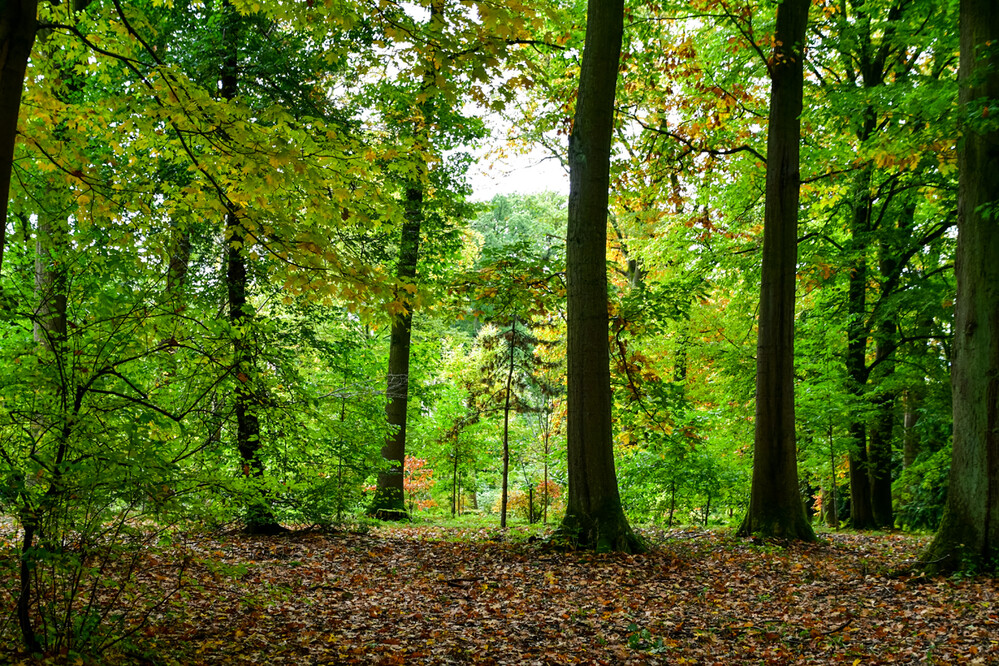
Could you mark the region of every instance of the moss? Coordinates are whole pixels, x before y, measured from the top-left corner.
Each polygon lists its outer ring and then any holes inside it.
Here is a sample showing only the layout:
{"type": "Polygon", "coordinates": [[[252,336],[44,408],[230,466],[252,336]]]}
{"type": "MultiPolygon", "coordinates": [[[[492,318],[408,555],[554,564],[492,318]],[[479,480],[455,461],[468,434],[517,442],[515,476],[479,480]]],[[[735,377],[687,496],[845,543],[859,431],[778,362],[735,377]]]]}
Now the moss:
{"type": "Polygon", "coordinates": [[[632,554],[642,553],[648,550],[643,540],[632,531],[622,511],[610,509],[603,512],[585,515],[568,511],[562,524],[552,537],[552,542],[557,545],[562,545],[578,549],[591,550],[598,552],[620,552],[632,554]]]}
{"type": "Polygon", "coordinates": [[[367,515],[378,520],[402,522],[409,521],[410,517],[402,497],[392,497],[393,493],[387,492],[377,493],[375,497],[367,511],[367,515]]]}
{"type": "Polygon", "coordinates": [[[755,516],[751,513],[747,515],[736,532],[737,536],[758,536],[764,538],[769,538],[810,542],[817,540],[814,531],[802,512],[800,516],[794,513],[786,515],[771,514],[763,516],[755,516]]]}

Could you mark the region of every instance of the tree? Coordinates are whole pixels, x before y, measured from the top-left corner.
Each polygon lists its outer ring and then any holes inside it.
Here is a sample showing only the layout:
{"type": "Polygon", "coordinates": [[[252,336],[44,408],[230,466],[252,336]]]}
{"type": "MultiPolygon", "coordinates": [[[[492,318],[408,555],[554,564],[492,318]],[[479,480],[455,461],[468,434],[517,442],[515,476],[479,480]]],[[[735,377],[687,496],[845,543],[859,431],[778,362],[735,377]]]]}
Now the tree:
{"type": "Polygon", "coordinates": [[[999,7],[989,0],[962,0],[960,8],[960,83],[959,106],[962,132],[958,143],[959,176],[958,233],[956,268],[958,293],[954,327],[955,335],[952,375],[954,431],[949,493],[940,527],[923,557],[931,570],[942,572],[969,569],[999,570],[999,317],[999,127],[988,111],[999,95],[999,7]]]}
{"type": "Polygon", "coordinates": [[[774,53],[770,66],[772,83],[768,135],[766,193],[759,326],[757,349],[756,412],[752,487],[748,512],[738,531],[742,535],[759,534],[765,536],[807,540],[814,540],[814,534],[806,519],[798,488],[794,412],[793,347],[797,250],[797,229],[800,179],[799,164],[800,116],[802,110],[804,39],[810,1],[806,0],[786,0],[778,6],[774,53]]]}
{"type": "Polygon", "coordinates": [[[0,8],[0,269],[3,264],[3,256],[6,243],[6,225],[18,119],[26,69],[36,36],[37,26],[37,0],[7,0],[0,8]]]}
{"type": "MultiPolygon", "coordinates": [[[[406,519],[403,479],[403,463],[405,456],[408,405],[409,401],[410,355],[413,315],[409,300],[405,298],[406,309],[393,317],[391,327],[386,392],[388,400],[386,407],[387,420],[392,429],[381,452],[388,467],[379,472],[375,499],[370,511],[375,516],[382,519],[406,519]]],[[[420,231],[423,214],[424,189],[415,184],[406,188],[405,218],[401,230],[397,278],[411,283],[415,281],[419,253],[420,231]]]]}
{"type": "Polygon", "coordinates": [[[641,551],[643,545],[633,533],[623,512],[615,471],[611,406],[606,245],[607,238],[609,174],[615,93],[623,32],[623,0],[589,0],[587,7],[587,26],[573,127],[569,136],[570,187],[567,238],[567,434],[569,483],[567,509],[560,528],[562,534],[581,547],[599,550],[641,551]]]}

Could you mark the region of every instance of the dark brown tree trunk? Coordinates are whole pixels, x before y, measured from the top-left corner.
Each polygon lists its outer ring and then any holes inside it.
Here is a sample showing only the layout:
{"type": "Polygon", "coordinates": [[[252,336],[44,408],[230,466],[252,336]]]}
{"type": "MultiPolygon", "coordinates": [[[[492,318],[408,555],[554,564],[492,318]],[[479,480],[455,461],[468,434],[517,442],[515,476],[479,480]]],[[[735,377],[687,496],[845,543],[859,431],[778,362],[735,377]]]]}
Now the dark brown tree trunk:
{"type": "MultiPolygon", "coordinates": [[[[857,405],[864,401],[868,372],[866,362],[866,354],[868,339],[867,316],[867,285],[868,275],[866,253],[866,245],[869,241],[870,223],[870,184],[873,168],[869,165],[863,168],[857,177],[850,229],[853,253],[848,288],[847,350],[845,362],[850,389],[857,405]]],[[[848,453],[850,477],[850,525],[855,529],[865,530],[876,527],[871,500],[871,491],[867,442],[867,427],[861,416],[855,414],[848,428],[851,439],[850,449],[848,453]]],[[[860,133],[862,142],[873,130],[873,115],[869,109],[864,129],[860,133]]]]}
{"type": "Polygon", "coordinates": [[[2,268],[4,251],[6,244],[6,225],[14,154],[20,105],[27,65],[37,33],[37,0],[6,0],[0,8],[0,268],[2,268]]]}
{"type": "Polygon", "coordinates": [[[640,551],[641,544],[632,531],[623,512],[616,477],[612,435],[606,247],[607,239],[610,153],[616,85],[623,33],[623,0],[588,0],[587,25],[574,122],[569,139],[570,188],[567,239],[567,394],[568,502],[560,532],[583,549],[640,551]]]}
{"type": "Polygon", "coordinates": [[[999,6],[992,0],[962,0],[960,6],[960,112],[962,135],[958,142],[959,179],[958,238],[956,261],[957,291],[954,351],[952,370],[953,406],[953,448],[949,490],[941,524],[924,557],[933,571],[972,569],[999,571],[999,131],[985,112],[999,95],[999,6]]]}
{"type": "Polygon", "coordinates": [[[795,309],[795,286],[800,175],[799,168],[800,121],[803,103],[803,47],[810,0],[786,0],[777,7],[777,14],[770,103],[760,310],[757,353],[756,406],[753,472],[749,510],[738,531],[742,535],[756,534],[791,539],[814,540],[814,533],[807,520],[799,491],[796,454],[793,371],[793,344],[795,309]]]}
{"type": "Polygon", "coordinates": [[[898,329],[893,312],[886,312],[895,282],[892,278],[901,269],[899,256],[911,241],[911,234],[915,217],[915,201],[908,201],[898,219],[897,233],[883,234],[879,243],[879,265],[881,276],[881,291],[877,309],[881,309],[880,322],[877,328],[875,350],[875,375],[877,387],[873,399],[875,418],[869,441],[869,471],[871,490],[872,514],[876,525],[881,528],[893,529],[894,525],[892,501],[892,449],[896,419],[896,406],[898,391],[891,383],[895,370],[895,356],[899,341],[898,329]]]}
{"type": "MultiPolygon", "coordinates": [[[[249,239],[236,214],[230,212],[226,217],[228,244],[226,254],[226,281],[229,306],[229,319],[233,332],[233,356],[232,375],[234,379],[234,390],[237,450],[241,459],[245,476],[258,482],[263,480],[265,473],[264,465],[260,456],[261,442],[261,429],[256,410],[258,402],[255,390],[256,370],[249,330],[252,324],[251,306],[246,302],[249,284],[244,252],[249,239]]],[[[275,534],[283,531],[261,494],[249,502],[245,519],[245,530],[252,534],[275,534]]]]}
{"type": "Polygon", "coordinates": [[[894,527],[892,503],[892,443],[895,421],[895,389],[884,386],[894,373],[894,363],[892,357],[896,345],[897,331],[895,324],[890,321],[884,321],[879,327],[879,331],[875,354],[876,359],[883,359],[878,367],[878,379],[881,385],[874,397],[875,419],[870,434],[868,467],[870,480],[872,513],[876,527],[890,529],[894,527]]]}
{"type": "MultiPolygon", "coordinates": [[[[406,309],[392,320],[387,379],[387,390],[388,400],[386,408],[387,421],[392,431],[386,440],[381,453],[387,467],[379,472],[374,500],[368,514],[383,520],[408,520],[404,494],[404,473],[412,318],[412,306],[403,295],[402,300],[406,309]]],[[[406,190],[405,219],[401,230],[399,259],[397,269],[397,276],[400,280],[411,284],[415,282],[419,253],[424,193],[422,187],[412,183],[406,190]]]]}
{"type": "MultiPolygon", "coordinates": [[[[244,476],[258,482],[263,480],[265,472],[263,461],[260,456],[261,444],[259,419],[256,411],[258,402],[255,387],[257,376],[250,333],[253,318],[252,309],[248,302],[249,281],[246,262],[246,252],[251,240],[236,212],[230,210],[226,216],[226,283],[230,322],[233,332],[233,355],[232,372],[234,387],[237,450],[242,462],[244,476]]],[[[222,99],[229,100],[236,98],[238,83],[238,45],[239,17],[227,0],[222,5],[224,16],[224,34],[226,53],[222,66],[220,92],[222,99]]],[[[254,534],[275,534],[283,531],[267,504],[263,492],[249,501],[245,521],[245,531],[254,534]]]]}
{"type": "Polygon", "coordinates": [[[919,410],[921,403],[922,388],[910,386],[903,394],[903,468],[908,468],[914,463],[920,452],[920,440],[916,428],[920,415],[919,410]]]}

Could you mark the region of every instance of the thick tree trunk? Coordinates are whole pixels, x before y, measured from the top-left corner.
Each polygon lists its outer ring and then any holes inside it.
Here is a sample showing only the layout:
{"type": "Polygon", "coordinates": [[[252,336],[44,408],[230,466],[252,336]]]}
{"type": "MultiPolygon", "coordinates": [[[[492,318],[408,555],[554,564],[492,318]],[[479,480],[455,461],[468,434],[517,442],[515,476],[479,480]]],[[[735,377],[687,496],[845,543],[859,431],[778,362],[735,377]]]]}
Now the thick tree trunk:
{"type": "Polygon", "coordinates": [[[19,111],[27,64],[33,47],[37,31],[37,0],[6,0],[0,8],[0,268],[2,268],[3,257],[6,244],[6,226],[14,152],[16,142],[19,111]]]}
{"type": "MultiPolygon", "coordinates": [[[[412,313],[411,304],[404,299],[405,311],[394,318],[391,329],[387,383],[388,402],[386,408],[387,421],[392,431],[386,440],[381,453],[387,467],[379,472],[374,500],[368,514],[383,520],[408,520],[404,495],[404,473],[409,377],[412,313]]],[[[405,217],[401,232],[399,261],[397,268],[397,278],[411,284],[415,281],[419,252],[424,193],[422,187],[414,183],[407,187],[405,217]]]]}
{"type": "Polygon", "coordinates": [[[954,353],[952,369],[953,407],[953,449],[949,491],[941,524],[924,557],[931,570],[985,569],[999,572],[999,131],[985,112],[999,95],[999,6],[992,0],[962,0],[960,7],[960,106],[963,132],[958,142],[959,175],[958,240],[956,263],[957,289],[954,353]]]}
{"type": "Polygon", "coordinates": [[[616,84],[623,32],[623,0],[589,0],[585,41],[574,122],[569,139],[570,188],[567,239],[567,363],[568,401],[567,432],[569,488],[567,510],[561,526],[561,534],[581,547],[602,550],[640,551],[641,543],[632,532],[621,506],[614,461],[611,406],[606,250],[610,152],[616,84]]]}
{"type": "Polygon", "coordinates": [[[814,533],[807,520],[799,491],[796,454],[793,371],[793,344],[795,309],[795,286],[800,175],[799,168],[800,120],[803,103],[803,46],[810,0],[786,0],[778,5],[770,103],[760,310],[757,356],[756,404],[753,473],[749,510],[738,531],[742,535],[756,534],[791,539],[814,540],[814,533]]]}

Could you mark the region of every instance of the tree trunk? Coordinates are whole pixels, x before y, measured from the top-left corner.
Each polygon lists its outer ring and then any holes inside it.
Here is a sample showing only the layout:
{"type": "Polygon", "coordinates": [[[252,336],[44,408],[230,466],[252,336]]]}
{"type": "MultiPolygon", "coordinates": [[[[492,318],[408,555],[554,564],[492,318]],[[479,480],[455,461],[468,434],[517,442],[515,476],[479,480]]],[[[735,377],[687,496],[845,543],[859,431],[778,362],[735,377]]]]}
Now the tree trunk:
{"type": "Polygon", "coordinates": [[[836,457],[833,426],[830,424],[828,432],[830,472],[829,485],[823,496],[823,504],[825,517],[827,525],[839,530],[839,519],[837,503],[836,457]]]}
{"type": "Polygon", "coordinates": [[[510,352],[504,409],[502,471],[501,506],[501,528],[506,528],[507,524],[508,491],[509,461],[510,450],[509,443],[509,417],[511,408],[512,386],[513,375],[515,366],[515,346],[517,319],[515,315],[512,322],[510,334],[509,348],[510,352]]]}
{"type": "Polygon", "coordinates": [[[454,445],[453,475],[452,482],[453,487],[452,492],[452,518],[455,518],[460,512],[459,502],[460,498],[460,490],[458,484],[459,452],[459,435],[456,435],[454,445]]]}
{"type": "Polygon", "coordinates": [[[765,214],[757,356],[756,407],[753,470],[749,510],[738,531],[740,535],[758,534],[764,536],[813,541],[814,533],[806,518],[798,487],[795,433],[793,361],[797,235],[800,177],[799,166],[800,121],[803,102],[803,46],[810,0],[785,0],[777,9],[769,119],[765,214]]]}
{"type": "MultiPolygon", "coordinates": [[[[386,408],[387,421],[392,431],[386,440],[381,452],[388,467],[378,473],[376,493],[368,514],[383,520],[408,520],[404,498],[404,473],[409,377],[412,312],[411,304],[404,298],[405,311],[394,318],[391,330],[387,383],[388,402],[386,408]]],[[[401,231],[399,259],[396,276],[401,280],[410,283],[414,282],[418,263],[424,193],[421,185],[413,183],[406,190],[405,218],[401,231]]]]}
{"type": "MultiPolygon", "coordinates": [[[[850,390],[858,405],[863,401],[868,372],[866,362],[866,354],[868,337],[867,320],[867,282],[868,276],[865,246],[869,240],[869,235],[871,165],[866,165],[858,175],[855,185],[855,198],[850,228],[854,256],[852,262],[848,288],[848,309],[846,367],[850,390]]],[[[851,446],[848,454],[850,477],[850,524],[855,529],[865,530],[876,527],[872,506],[867,441],[867,427],[860,416],[854,415],[849,427],[851,446]]],[[[862,142],[873,130],[873,114],[869,112],[865,127],[860,133],[862,142]]]]}
{"type": "Polygon", "coordinates": [[[34,570],[38,556],[34,552],[35,537],[39,533],[42,520],[56,502],[67,501],[60,496],[62,466],[67,452],[68,394],[68,378],[64,376],[64,360],[62,356],[67,338],[67,275],[69,240],[69,227],[66,218],[43,208],[38,216],[35,257],[35,303],[33,331],[40,361],[51,367],[52,380],[37,386],[36,390],[53,395],[54,399],[50,411],[37,412],[32,427],[32,436],[38,443],[47,437],[59,437],[50,466],[49,487],[40,501],[34,502],[25,492],[19,506],[19,519],[24,532],[20,560],[20,582],[16,604],[16,612],[24,646],[30,652],[41,652],[42,645],[33,625],[30,611],[34,570]],[[63,432],[63,436],[47,434],[63,432]],[[61,419],[62,426],[54,425],[61,419]]]}
{"type": "Polygon", "coordinates": [[[962,0],[960,7],[960,107],[963,131],[958,143],[959,176],[958,239],[956,262],[957,290],[954,353],[952,369],[953,407],[953,448],[949,491],[941,524],[924,557],[933,571],[943,572],[963,569],[999,571],[999,198],[999,131],[991,119],[986,119],[987,106],[999,97],[999,8],[993,0],[962,0]]]}
{"type": "MultiPolygon", "coordinates": [[[[242,462],[244,476],[258,482],[264,478],[265,470],[260,454],[261,444],[259,419],[256,412],[257,402],[254,386],[257,374],[253,357],[252,343],[249,338],[249,329],[252,324],[252,315],[247,301],[248,279],[244,253],[248,238],[236,214],[231,212],[226,217],[228,244],[226,251],[226,282],[229,307],[229,319],[233,332],[233,367],[236,432],[236,446],[242,462]]],[[[262,495],[249,501],[245,521],[245,530],[252,534],[274,534],[283,531],[262,495]]]]}
{"type": "MultiPolygon", "coordinates": [[[[903,467],[908,468],[914,463],[921,452],[923,447],[917,428],[926,395],[926,384],[925,375],[921,374],[906,386],[902,393],[903,417],[903,467]]],[[[925,357],[929,348],[927,340],[932,329],[933,319],[924,319],[918,323],[914,333],[915,340],[909,343],[908,359],[918,367],[925,357]]]]}
{"type": "Polygon", "coordinates": [[[20,105],[26,70],[37,32],[37,0],[6,0],[0,8],[0,268],[2,268],[3,256],[6,243],[6,225],[14,154],[20,105]]]}
{"type": "MultiPolygon", "coordinates": [[[[875,420],[870,433],[868,468],[870,481],[872,515],[877,528],[890,529],[894,527],[892,503],[892,443],[895,421],[895,389],[880,387],[874,397],[875,420]]],[[[886,320],[879,328],[880,332],[876,348],[876,357],[887,359],[893,354],[897,332],[895,324],[886,320]]],[[[879,382],[883,383],[889,381],[894,371],[894,364],[892,360],[884,360],[880,367],[879,382]]]]}
{"type": "Polygon", "coordinates": [[[915,461],[920,451],[920,441],[916,427],[920,416],[919,409],[921,405],[922,388],[918,386],[910,386],[903,394],[903,468],[909,468],[915,461]]]}
{"type": "Polygon", "coordinates": [[[568,502],[560,533],[582,548],[634,552],[643,548],[627,522],[621,503],[614,464],[611,403],[606,251],[610,154],[616,84],[623,32],[623,0],[588,0],[587,25],[574,122],[569,139],[570,188],[567,239],[567,394],[568,502]]]}
{"type": "MultiPolygon", "coordinates": [[[[250,239],[236,212],[231,209],[226,215],[226,282],[230,324],[233,332],[233,356],[232,371],[234,390],[236,429],[236,446],[242,462],[244,476],[256,482],[263,480],[265,470],[260,454],[261,445],[259,420],[256,410],[258,402],[255,389],[256,371],[249,331],[253,316],[247,298],[249,283],[246,261],[246,251],[250,239]]],[[[225,57],[222,66],[220,92],[222,99],[229,100],[236,98],[238,83],[238,41],[240,18],[227,0],[221,5],[224,16],[225,57]]],[[[282,531],[262,493],[248,502],[244,528],[251,534],[274,534],[282,531]]]]}

